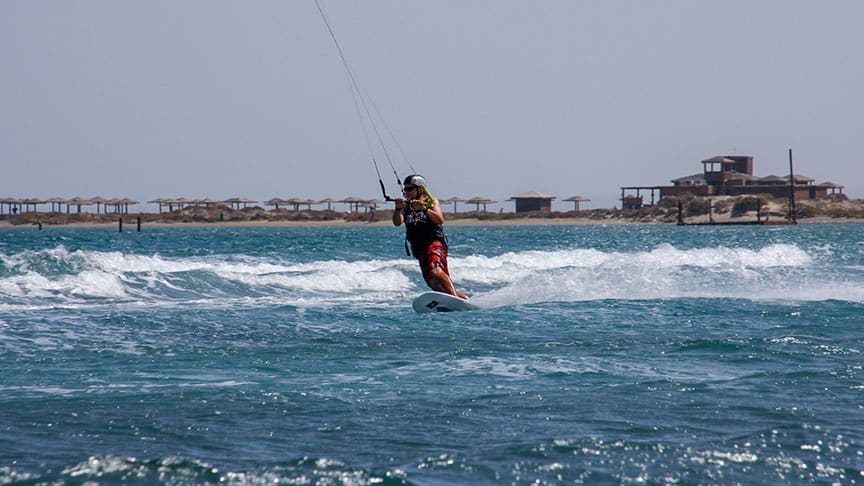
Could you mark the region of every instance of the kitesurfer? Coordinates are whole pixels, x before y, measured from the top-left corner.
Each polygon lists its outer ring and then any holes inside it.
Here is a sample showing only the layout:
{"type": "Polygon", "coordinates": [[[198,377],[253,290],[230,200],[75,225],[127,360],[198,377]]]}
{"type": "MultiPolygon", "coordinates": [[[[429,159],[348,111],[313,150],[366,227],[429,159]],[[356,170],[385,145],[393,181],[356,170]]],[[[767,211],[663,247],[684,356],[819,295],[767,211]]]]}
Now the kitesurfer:
{"type": "Polygon", "coordinates": [[[423,276],[428,286],[433,290],[467,299],[465,294],[455,289],[449,274],[447,263],[448,252],[446,238],[443,228],[444,214],[438,200],[429,193],[425,179],[419,175],[410,175],[404,179],[403,188],[405,198],[396,198],[392,221],[395,226],[405,224],[407,240],[410,244],[412,254],[418,259],[423,276]]]}

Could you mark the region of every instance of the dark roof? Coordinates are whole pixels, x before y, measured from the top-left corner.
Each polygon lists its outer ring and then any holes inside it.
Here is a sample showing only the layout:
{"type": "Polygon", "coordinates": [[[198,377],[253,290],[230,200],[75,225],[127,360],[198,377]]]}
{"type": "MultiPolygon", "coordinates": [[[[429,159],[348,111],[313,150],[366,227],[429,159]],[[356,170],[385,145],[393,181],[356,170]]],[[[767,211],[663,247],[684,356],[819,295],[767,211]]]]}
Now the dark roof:
{"type": "Polygon", "coordinates": [[[676,183],[681,183],[685,182],[694,181],[704,182],[705,180],[704,176],[704,172],[700,172],[700,173],[682,177],[675,179],[671,180],[671,182],[676,183]]]}

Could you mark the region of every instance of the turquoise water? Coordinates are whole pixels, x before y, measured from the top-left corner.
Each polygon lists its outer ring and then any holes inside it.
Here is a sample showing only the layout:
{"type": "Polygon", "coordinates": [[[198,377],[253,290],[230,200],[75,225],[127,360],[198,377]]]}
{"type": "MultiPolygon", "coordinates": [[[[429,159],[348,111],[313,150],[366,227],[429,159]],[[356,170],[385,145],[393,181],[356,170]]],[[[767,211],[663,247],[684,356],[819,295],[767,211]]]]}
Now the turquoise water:
{"type": "Polygon", "coordinates": [[[864,228],[862,224],[804,224],[793,227],[680,227],[669,225],[502,227],[449,227],[452,275],[484,310],[459,314],[416,315],[409,301],[423,289],[415,262],[405,257],[400,229],[385,227],[333,228],[144,228],[141,233],[66,227],[0,228],[0,483],[99,482],[273,484],[484,484],[488,483],[653,484],[862,484],[864,478],[864,228]]]}

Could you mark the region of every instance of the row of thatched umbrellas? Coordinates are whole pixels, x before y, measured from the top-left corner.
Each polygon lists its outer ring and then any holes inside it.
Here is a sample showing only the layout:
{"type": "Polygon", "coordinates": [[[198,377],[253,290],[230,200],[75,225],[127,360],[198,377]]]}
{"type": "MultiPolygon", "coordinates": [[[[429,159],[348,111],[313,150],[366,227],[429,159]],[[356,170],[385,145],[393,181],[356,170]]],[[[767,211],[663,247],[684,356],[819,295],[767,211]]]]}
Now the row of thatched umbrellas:
{"type": "Polygon", "coordinates": [[[8,207],[8,213],[18,212],[19,208],[24,212],[30,212],[32,207],[32,212],[38,212],[38,205],[51,204],[51,212],[62,212],[62,208],[65,204],[67,213],[71,212],[71,207],[77,207],[77,212],[80,213],[83,206],[97,205],[97,214],[102,206],[103,212],[107,213],[109,207],[113,207],[113,213],[128,213],[128,209],[130,205],[138,204],[138,201],[127,198],[122,198],[108,199],[100,197],[88,198],[74,197],[76,198],[51,198],[47,199],[29,198],[24,199],[14,198],[6,198],[0,199],[0,214],[4,213],[3,209],[4,205],[8,207]]]}
{"type": "MultiPolygon", "coordinates": [[[[66,213],[70,213],[72,207],[76,207],[79,214],[83,206],[95,205],[98,212],[108,213],[108,207],[113,207],[113,213],[127,213],[130,205],[140,204],[139,202],[128,198],[110,199],[99,197],[88,198],[76,197],[73,198],[28,199],[8,198],[0,199],[0,214],[4,214],[4,205],[8,207],[8,213],[33,211],[38,212],[38,205],[51,204],[51,212],[62,212],[62,207],[66,205],[66,213]]],[[[327,204],[327,209],[331,211],[333,203],[348,204],[352,211],[358,212],[361,207],[374,210],[386,201],[375,199],[365,199],[357,197],[348,197],[340,200],[329,198],[319,200],[296,198],[285,199],[272,198],[262,203],[277,209],[281,207],[292,207],[297,210],[304,206],[311,210],[312,205],[327,204]]],[[[216,200],[208,198],[200,199],[182,198],[159,198],[146,202],[150,204],[157,204],[161,214],[164,207],[168,207],[169,212],[191,206],[211,206],[226,205],[232,208],[240,209],[259,202],[254,200],[243,198],[231,198],[223,200],[216,200]]],[[[457,212],[459,202],[474,205],[479,213],[481,204],[485,213],[487,205],[499,202],[494,200],[478,196],[468,199],[457,197],[440,200],[440,204],[453,204],[453,213],[457,212]]],[[[574,208],[579,209],[579,202],[589,200],[578,196],[574,196],[565,200],[574,202],[574,208]]]]}
{"type": "MultiPolygon", "coordinates": [[[[113,208],[113,213],[127,213],[130,205],[140,204],[139,202],[128,198],[117,199],[73,197],[75,198],[51,198],[47,199],[29,198],[24,199],[14,198],[0,198],[0,214],[18,212],[38,212],[40,205],[51,204],[51,212],[63,212],[63,205],[66,213],[71,213],[73,207],[77,213],[82,213],[82,207],[95,205],[97,214],[101,212],[108,213],[109,208],[113,208]]],[[[329,198],[318,200],[299,198],[272,198],[262,203],[276,209],[291,207],[296,211],[305,206],[310,211],[312,206],[326,204],[329,211],[334,203],[348,204],[352,211],[358,212],[361,207],[368,209],[375,209],[386,201],[375,199],[366,199],[358,197],[347,197],[342,199],[329,198]]],[[[146,203],[158,205],[160,214],[166,206],[169,212],[191,206],[202,206],[206,207],[224,205],[238,209],[244,208],[251,204],[256,204],[260,201],[244,198],[231,198],[223,200],[216,200],[208,198],[198,199],[181,198],[157,198],[146,203]]],[[[482,204],[484,212],[487,205],[498,201],[479,197],[468,199],[455,197],[439,201],[443,204],[453,204],[455,213],[459,201],[477,205],[477,211],[482,204]]]]}

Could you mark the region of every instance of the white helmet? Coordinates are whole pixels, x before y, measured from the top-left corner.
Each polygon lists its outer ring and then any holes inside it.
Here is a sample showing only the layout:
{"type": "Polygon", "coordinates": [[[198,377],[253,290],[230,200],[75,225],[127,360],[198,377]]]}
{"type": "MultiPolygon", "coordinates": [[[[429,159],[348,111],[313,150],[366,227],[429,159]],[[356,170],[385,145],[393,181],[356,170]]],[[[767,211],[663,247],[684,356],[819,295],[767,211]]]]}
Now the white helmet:
{"type": "Polygon", "coordinates": [[[413,185],[416,186],[426,186],[426,181],[422,176],[414,174],[408,176],[404,179],[403,186],[413,185]]]}

